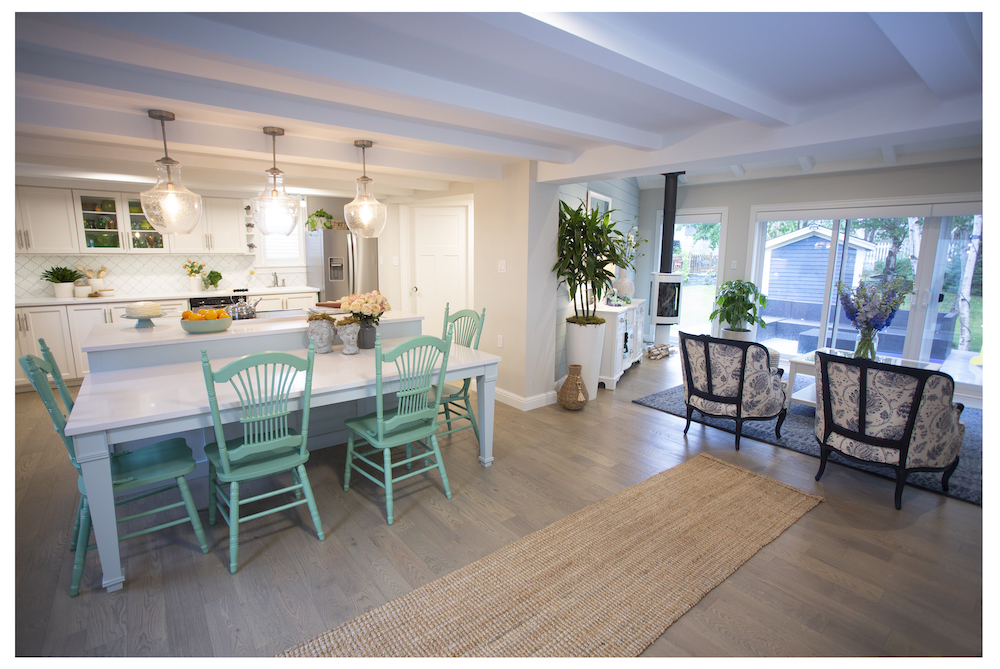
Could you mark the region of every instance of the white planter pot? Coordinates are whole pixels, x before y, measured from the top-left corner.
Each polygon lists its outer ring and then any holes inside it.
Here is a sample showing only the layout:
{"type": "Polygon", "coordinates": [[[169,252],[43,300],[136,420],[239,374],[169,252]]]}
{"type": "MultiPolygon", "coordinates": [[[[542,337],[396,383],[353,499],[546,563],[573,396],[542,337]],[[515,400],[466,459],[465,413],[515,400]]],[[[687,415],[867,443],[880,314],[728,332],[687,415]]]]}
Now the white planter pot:
{"type": "Polygon", "coordinates": [[[737,331],[726,328],[722,328],[721,333],[723,339],[727,339],[741,341],[754,341],[754,333],[752,330],[748,331],[737,331]]]}
{"type": "Polygon", "coordinates": [[[75,284],[72,282],[65,282],[61,283],[54,283],[53,285],[55,297],[61,299],[74,297],[74,288],[75,284]]]}
{"type": "Polygon", "coordinates": [[[200,275],[190,276],[189,274],[189,288],[190,292],[204,292],[204,286],[202,278],[200,275]]]}
{"type": "Polygon", "coordinates": [[[586,387],[589,401],[595,399],[597,395],[599,374],[602,356],[602,350],[606,323],[595,325],[580,325],[567,322],[566,346],[567,356],[567,364],[578,364],[582,367],[581,376],[586,387]]]}

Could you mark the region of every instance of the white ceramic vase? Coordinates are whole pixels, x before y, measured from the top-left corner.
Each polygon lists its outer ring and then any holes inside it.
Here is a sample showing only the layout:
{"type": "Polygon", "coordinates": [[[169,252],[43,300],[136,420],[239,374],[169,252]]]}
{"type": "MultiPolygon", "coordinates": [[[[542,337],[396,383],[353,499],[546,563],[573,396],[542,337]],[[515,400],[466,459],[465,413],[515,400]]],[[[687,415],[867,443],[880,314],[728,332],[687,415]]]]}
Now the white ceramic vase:
{"type": "Polygon", "coordinates": [[[603,342],[606,323],[595,325],[581,325],[567,322],[566,326],[567,330],[566,339],[567,364],[581,364],[581,377],[587,390],[588,400],[592,401],[597,396],[599,373],[601,363],[603,342]]]}
{"type": "Polygon", "coordinates": [[[727,339],[741,341],[754,341],[754,333],[752,330],[744,331],[738,331],[727,328],[722,328],[721,333],[723,339],[727,339]]]}
{"type": "Polygon", "coordinates": [[[195,276],[188,275],[189,283],[189,288],[190,292],[204,292],[204,286],[203,281],[201,275],[193,275],[195,276]]]}
{"type": "Polygon", "coordinates": [[[358,334],[360,330],[360,324],[356,323],[352,323],[345,325],[340,325],[336,326],[337,333],[343,343],[342,353],[346,355],[351,355],[359,353],[358,341],[358,334]]]}
{"type": "Polygon", "coordinates": [[[314,349],[316,354],[328,353],[332,351],[333,344],[336,331],[334,323],[331,320],[321,319],[317,320],[309,321],[307,326],[308,334],[314,341],[314,349]]]}
{"type": "Polygon", "coordinates": [[[612,284],[615,290],[620,296],[631,299],[635,292],[635,287],[633,282],[628,277],[628,270],[624,268],[618,267],[617,272],[618,277],[612,284]]]}

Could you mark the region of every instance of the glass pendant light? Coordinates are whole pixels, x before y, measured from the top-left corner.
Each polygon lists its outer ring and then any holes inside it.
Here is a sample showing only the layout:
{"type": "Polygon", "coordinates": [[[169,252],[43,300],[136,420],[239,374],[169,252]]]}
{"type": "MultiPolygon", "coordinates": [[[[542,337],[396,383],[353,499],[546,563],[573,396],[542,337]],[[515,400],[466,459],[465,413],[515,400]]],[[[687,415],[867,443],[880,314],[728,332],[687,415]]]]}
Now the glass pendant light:
{"type": "Polygon", "coordinates": [[[165,121],[173,121],[175,117],[173,113],[160,110],[148,110],[148,116],[161,122],[165,156],[157,161],[157,182],[154,188],[140,193],[140,205],[147,221],[158,232],[166,234],[187,234],[194,230],[200,220],[202,209],[202,200],[201,196],[188,190],[181,182],[180,163],[168,157],[165,130],[165,121]]]}
{"type": "Polygon", "coordinates": [[[366,176],[365,149],[371,147],[373,143],[369,140],[355,140],[355,146],[362,148],[363,164],[363,176],[357,179],[357,195],[355,199],[344,207],[345,220],[348,227],[357,237],[366,238],[377,237],[385,227],[386,217],[386,205],[378,202],[371,191],[372,180],[366,176]]]}
{"type": "Polygon", "coordinates": [[[284,129],[276,127],[264,127],[263,133],[272,137],[273,167],[265,171],[267,175],[263,192],[258,196],[251,199],[252,217],[258,229],[265,235],[288,236],[294,230],[299,216],[299,201],[286,193],[283,183],[283,172],[276,167],[275,136],[284,136],[284,129]]]}

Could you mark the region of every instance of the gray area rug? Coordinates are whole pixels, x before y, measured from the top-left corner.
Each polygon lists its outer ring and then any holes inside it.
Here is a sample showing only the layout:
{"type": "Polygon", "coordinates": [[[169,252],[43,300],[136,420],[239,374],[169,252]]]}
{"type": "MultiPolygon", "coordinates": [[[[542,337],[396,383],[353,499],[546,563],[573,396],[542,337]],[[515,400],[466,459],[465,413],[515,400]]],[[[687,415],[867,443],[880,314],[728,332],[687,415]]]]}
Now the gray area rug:
{"type": "MultiPolygon", "coordinates": [[[[920,472],[912,473],[907,477],[907,484],[982,506],[982,410],[966,407],[961,416],[966,428],[959,465],[949,481],[949,490],[946,494],[941,487],[941,473],[920,472]]],[[[775,445],[819,458],[820,450],[813,429],[815,413],[813,408],[793,402],[781,429],[782,437],[776,439],[774,431],[776,420],[744,422],[742,432],[743,437],[775,445]]],[[[679,386],[634,400],[635,403],[685,418],[686,408],[683,399],[683,386],[679,386]]],[[[692,417],[691,430],[702,429],[697,422],[735,435],[735,421],[704,416],[695,410],[692,417]]],[[[892,469],[851,462],[833,452],[828,461],[857,469],[895,481],[895,475],[892,469]]],[[[810,378],[799,376],[796,380],[795,392],[813,382],[810,378]]]]}

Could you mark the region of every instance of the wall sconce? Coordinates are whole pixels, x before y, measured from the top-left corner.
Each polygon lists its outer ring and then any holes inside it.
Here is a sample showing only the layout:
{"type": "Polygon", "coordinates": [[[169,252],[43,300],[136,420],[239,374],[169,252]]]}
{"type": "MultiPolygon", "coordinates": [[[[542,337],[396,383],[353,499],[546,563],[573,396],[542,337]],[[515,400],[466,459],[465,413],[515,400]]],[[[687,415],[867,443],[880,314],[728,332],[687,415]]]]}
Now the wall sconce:
{"type": "Polygon", "coordinates": [[[148,117],[160,121],[164,147],[164,157],[156,161],[157,167],[157,184],[151,189],[140,193],[140,204],[146,219],[155,230],[165,234],[186,234],[192,232],[199,223],[202,211],[202,201],[201,196],[192,192],[182,184],[180,173],[181,164],[168,156],[165,132],[165,121],[172,121],[176,118],[173,113],[161,110],[148,110],[148,117]]]}
{"type": "Polygon", "coordinates": [[[362,149],[363,165],[363,177],[356,179],[357,189],[357,197],[343,208],[346,224],[355,236],[362,238],[369,238],[376,237],[384,230],[387,209],[385,204],[379,203],[372,193],[371,186],[373,181],[366,176],[365,148],[371,147],[373,143],[369,140],[355,140],[355,146],[362,149]]]}
{"type": "Polygon", "coordinates": [[[276,127],[264,127],[263,133],[272,137],[272,146],[273,166],[266,171],[265,187],[260,195],[251,199],[251,208],[253,219],[258,229],[265,235],[290,235],[298,221],[299,201],[286,193],[283,184],[283,172],[276,167],[275,137],[284,135],[284,129],[276,127]]]}

